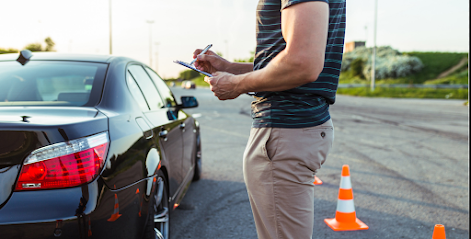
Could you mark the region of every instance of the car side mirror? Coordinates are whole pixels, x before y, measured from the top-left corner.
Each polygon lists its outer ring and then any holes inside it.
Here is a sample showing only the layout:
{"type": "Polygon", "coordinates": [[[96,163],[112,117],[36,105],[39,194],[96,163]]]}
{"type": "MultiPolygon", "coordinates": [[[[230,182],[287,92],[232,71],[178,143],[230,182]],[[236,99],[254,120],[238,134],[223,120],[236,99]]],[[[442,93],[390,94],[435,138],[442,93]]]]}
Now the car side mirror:
{"type": "Polygon", "coordinates": [[[194,96],[181,96],[181,100],[182,104],[181,103],[181,108],[193,108],[198,107],[198,102],[194,96]]]}

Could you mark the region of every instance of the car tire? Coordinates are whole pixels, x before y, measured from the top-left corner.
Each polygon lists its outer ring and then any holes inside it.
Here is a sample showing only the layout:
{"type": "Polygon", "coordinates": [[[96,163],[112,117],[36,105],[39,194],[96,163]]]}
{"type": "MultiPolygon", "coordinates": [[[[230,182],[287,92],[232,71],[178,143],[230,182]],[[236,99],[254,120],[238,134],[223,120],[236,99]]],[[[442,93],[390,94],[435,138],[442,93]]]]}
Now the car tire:
{"type": "Polygon", "coordinates": [[[168,239],[170,234],[170,215],[169,200],[167,186],[167,182],[163,173],[159,172],[156,178],[156,190],[154,194],[151,199],[151,205],[149,211],[146,234],[146,239],[168,239]]]}
{"type": "Polygon", "coordinates": [[[197,142],[195,153],[195,162],[194,175],[192,181],[196,181],[200,180],[202,172],[202,157],[201,146],[200,135],[199,137],[198,135],[197,142]]]}

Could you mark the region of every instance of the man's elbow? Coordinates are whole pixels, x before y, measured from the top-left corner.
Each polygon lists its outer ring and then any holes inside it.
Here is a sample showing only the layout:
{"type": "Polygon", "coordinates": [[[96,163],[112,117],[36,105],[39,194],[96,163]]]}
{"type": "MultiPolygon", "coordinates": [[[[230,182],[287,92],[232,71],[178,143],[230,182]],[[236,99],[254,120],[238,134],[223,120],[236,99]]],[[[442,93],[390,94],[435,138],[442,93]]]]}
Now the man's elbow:
{"type": "Polygon", "coordinates": [[[321,72],[323,71],[324,63],[323,58],[321,62],[321,60],[315,60],[309,59],[311,60],[303,60],[301,63],[300,70],[302,73],[302,78],[303,84],[305,84],[313,82],[317,80],[321,72]]]}

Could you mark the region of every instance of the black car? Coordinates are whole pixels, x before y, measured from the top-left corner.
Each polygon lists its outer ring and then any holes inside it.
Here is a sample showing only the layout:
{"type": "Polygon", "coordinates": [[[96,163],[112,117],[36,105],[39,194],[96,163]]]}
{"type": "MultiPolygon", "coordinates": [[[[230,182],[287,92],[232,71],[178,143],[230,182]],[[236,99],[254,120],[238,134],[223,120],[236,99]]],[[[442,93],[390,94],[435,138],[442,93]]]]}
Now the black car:
{"type": "Polygon", "coordinates": [[[18,54],[0,54],[0,239],[41,238],[127,238],[169,238],[169,215],[180,203],[191,182],[199,179],[201,174],[201,147],[199,123],[181,109],[197,107],[197,100],[191,96],[182,96],[178,103],[163,80],[149,67],[130,58],[100,55],[76,55],[52,53],[35,53],[25,50],[18,54]]]}

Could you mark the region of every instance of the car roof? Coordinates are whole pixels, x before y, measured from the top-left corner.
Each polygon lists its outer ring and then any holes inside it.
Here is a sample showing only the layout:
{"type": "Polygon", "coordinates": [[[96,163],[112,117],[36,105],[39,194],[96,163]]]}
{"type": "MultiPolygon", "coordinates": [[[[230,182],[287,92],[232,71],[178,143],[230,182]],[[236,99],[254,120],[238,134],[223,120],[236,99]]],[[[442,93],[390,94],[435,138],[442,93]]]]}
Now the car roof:
{"type": "MultiPolygon", "coordinates": [[[[74,61],[97,62],[104,63],[108,63],[112,60],[120,57],[109,55],[105,55],[83,54],[71,54],[65,53],[43,52],[32,52],[33,56],[31,57],[31,61],[42,60],[55,60],[74,61]]],[[[19,57],[19,53],[13,53],[9,54],[0,54],[0,61],[15,61],[19,57]]],[[[128,59],[131,60],[133,59],[128,59]]]]}

